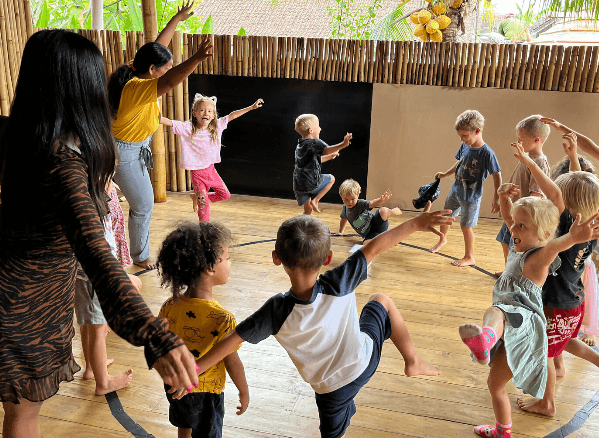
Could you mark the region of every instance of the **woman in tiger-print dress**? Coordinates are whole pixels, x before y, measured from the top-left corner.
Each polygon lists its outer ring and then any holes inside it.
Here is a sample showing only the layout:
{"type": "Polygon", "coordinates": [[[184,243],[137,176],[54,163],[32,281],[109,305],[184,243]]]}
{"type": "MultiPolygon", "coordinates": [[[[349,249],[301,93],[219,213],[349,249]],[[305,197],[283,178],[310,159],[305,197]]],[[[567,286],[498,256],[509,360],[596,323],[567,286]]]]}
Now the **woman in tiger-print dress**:
{"type": "Polygon", "coordinates": [[[92,42],[72,32],[55,30],[38,32],[29,39],[25,47],[10,117],[1,121],[0,156],[1,203],[0,208],[0,396],[4,410],[3,437],[39,437],[37,418],[42,401],[54,395],[62,381],[70,381],[79,368],[72,355],[74,286],[78,258],[97,292],[107,321],[116,333],[134,345],[143,346],[148,365],[157,369],[166,383],[176,389],[198,383],[193,358],[180,339],[168,331],[165,320],[154,317],[111,252],[104,237],[101,219],[107,212],[103,188],[114,170],[116,152],[110,129],[104,65],[101,53],[92,42]]]}

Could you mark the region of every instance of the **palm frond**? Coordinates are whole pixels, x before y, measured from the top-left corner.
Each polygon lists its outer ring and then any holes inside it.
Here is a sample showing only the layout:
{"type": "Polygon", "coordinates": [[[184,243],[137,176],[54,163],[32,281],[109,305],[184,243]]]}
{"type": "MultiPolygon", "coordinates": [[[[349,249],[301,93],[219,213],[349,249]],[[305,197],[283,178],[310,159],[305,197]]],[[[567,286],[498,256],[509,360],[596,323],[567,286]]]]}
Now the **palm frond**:
{"type": "Polygon", "coordinates": [[[370,39],[375,40],[385,40],[406,41],[410,41],[414,39],[413,33],[411,27],[405,18],[398,20],[398,18],[404,17],[404,4],[407,2],[402,2],[390,13],[386,15],[376,22],[370,34],[370,39]]]}
{"type": "Polygon", "coordinates": [[[560,14],[564,17],[568,17],[577,18],[599,20],[599,0],[541,0],[541,5],[542,9],[547,9],[554,13],[560,14]]]}

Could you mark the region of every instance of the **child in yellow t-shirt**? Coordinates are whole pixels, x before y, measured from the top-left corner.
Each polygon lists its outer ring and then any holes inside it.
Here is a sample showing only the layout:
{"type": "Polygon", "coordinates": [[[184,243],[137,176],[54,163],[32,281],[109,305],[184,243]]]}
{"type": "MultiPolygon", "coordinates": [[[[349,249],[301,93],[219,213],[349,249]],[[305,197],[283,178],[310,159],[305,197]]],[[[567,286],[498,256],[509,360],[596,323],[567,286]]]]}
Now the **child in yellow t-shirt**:
{"type": "MultiPolygon", "coordinates": [[[[236,321],[233,315],[213,299],[212,290],[213,286],[226,284],[230,275],[229,244],[231,237],[230,231],[223,225],[211,222],[203,222],[198,224],[184,223],[166,237],[161,247],[157,262],[163,286],[170,286],[173,294],[162,306],[159,315],[168,319],[170,330],[181,337],[196,360],[211,349],[213,345],[236,327],[236,321]]],[[[235,351],[199,376],[199,387],[183,397],[192,388],[179,388],[173,392],[169,386],[164,385],[170,405],[169,416],[170,423],[179,428],[179,437],[206,436],[221,437],[224,413],[224,388],[227,371],[239,391],[240,404],[236,415],[241,415],[247,408],[249,401],[249,392],[242,362],[235,351]]]]}

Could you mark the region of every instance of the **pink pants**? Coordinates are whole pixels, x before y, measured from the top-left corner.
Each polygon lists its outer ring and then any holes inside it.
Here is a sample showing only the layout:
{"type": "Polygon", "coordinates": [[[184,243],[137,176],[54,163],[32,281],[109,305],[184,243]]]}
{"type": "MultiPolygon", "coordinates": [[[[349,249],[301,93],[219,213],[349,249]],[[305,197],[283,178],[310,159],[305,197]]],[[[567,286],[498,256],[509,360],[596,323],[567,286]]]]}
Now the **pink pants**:
{"type": "Polygon", "coordinates": [[[198,199],[198,216],[200,221],[210,221],[209,211],[211,202],[216,202],[226,200],[230,198],[230,193],[223,181],[216,171],[213,164],[207,168],[198,170],[191,170],[192,185],[195,192],[204,195],[204,206],[202,209],[200,199],[198,199]],[[213,188],[214,192],[208,192],[209,188],[213,188]]]}

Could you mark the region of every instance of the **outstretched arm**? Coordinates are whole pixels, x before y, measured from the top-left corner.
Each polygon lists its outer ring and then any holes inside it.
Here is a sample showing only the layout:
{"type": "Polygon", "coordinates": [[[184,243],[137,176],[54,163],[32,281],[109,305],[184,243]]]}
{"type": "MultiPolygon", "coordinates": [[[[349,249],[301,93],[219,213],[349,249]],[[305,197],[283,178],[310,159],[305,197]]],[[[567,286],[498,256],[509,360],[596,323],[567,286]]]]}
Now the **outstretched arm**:
{"type": "Polygon", "coordinates": [[[386,190],[380,197],[373,200],[369,202],[369,208],[373,208],[378,207],[384,203],[385,202],[389,200],[392,195],[391,191],[390,190],[386,190]]]}
{"type": "Polygon", "coordinates": [[[224,363],[228,373],[239,392],[240,406],[237,406],[237,410],[236,414],[239,415],[243,414],[247,409],[249,402],[249,391],[243,365],[239,357],[237,352],[233,352],[224,358],[224,363]]]}
{"type": "Polygon", "coordinates": [[[201,43],[196,52],[185,61],[171,69],[158,79],[157,86],[157,96],[159,97],[165,94],[174,88],[189,76],[197,66],[201,62],[211,56],[212,44],[210,37],[206,36],[202,39],[201,43]]]}
{"type": "Polygon", "coordinates": [[[570,164],[569,165],[569,171],[581,171],[581,168],[577,152],[577,138],[576,133],[572,132],[571,133],[565,134],[561,137],[566,141],[562,145],[567,156],[568,156],[570,164]]]}
{"type": "Polygon", "coordinates": [[[442,210],[431,213],[429,212],[431,204],[429,200],[425,208],[424,212],[392,229],[379,235],[370,241],[360,249],[369,263],[373,260],[375,256],[394,246],[416,231],[429,231],[438,235],[442,235],[440,231],[433,227],[443,225],[450,225],[455,221],[453,217],[443,216],[451,214],[451,210],[442,210]]]}
{"type": "Polygon", "coordinates": [[[339,152],[335,152],[326,155],[322,155],[321,158],[321,163],[323,163],[334,159],[338,157],[339,156],[339,152]]]}
{"type": "Polygon", "coordinates": [[[169,119],[164,117],[161,117],[160,120],[160,124],[171,127],[173,126],[172,120],[169,119]]]}
{"type": "Polygon", "coordinates": [[[252,110],[259,108],[263,105],[264,101],[260,98],[252,105],[243,109],[237,110],[230,113],[228,117],[229,121],[233,120],[243,115],[252,110]]]}
{"type": "Polygon", "coordinates": [[[336,145],[327,147],[323,152],[323,155],[326,155],[334,153],[346,147],[351,143],[352,135],[351,133],[347,133],[344,138],[343,142],[340,143],[336,145]]]}
{"type": "Polygon", "coordinates": [[[512,198],[520,193],[520,189],[517,185],[510,183],[506,183],[499,186],[498,193],[500,201],[500,209],[501,215],[508,229],[513,225],[513,219],[511,214],[512,202],[512,198]]]}
{"type": "Polygon", "coordinates": [[[540,121],[564,133],[564,134],[575,133],[577,137],[577,144],[580,149],[584,152],[599,160],[599,146],[591,140],[591,139],[551,118],[541,118],[540,121]]]}
{"type": "Polygon", "coordinates": [[[502,184],[502,179],[501,172],[497,172],[492,174],[493,179],[494,183],[494,195],[493,197],[491,213],[496,213],[500,211],[499,200],[498,190],[499,188],[502,184]]]}
{"type": "Polygon", "coordinates": [[[437,179],[439,179],[444,178],[453,174],[455,174],[456,169],[459,162],[460,161],[456,161],[452,167],[445,172],[438,172],[436,173],[434,178],[437,179]]]}
{"type": "Polygon", "coordinates": [[[514,156],[525,166],[530,169],[533,177],[542,191],[547,197],[550,200],[554,203],[559,210],[560,214],[565,210],[565,206],[561,191],[557,185],[551,180],[549,176],[544,173],[534,161],[530,158],[528,154],[524,152],[522,145],[519,143],[512,143],[511,146],[515,148],[514,156]]]}
{"type": "Polygon", "coordinates": [[[166,47],[169,45],[177,26],[180,21],[185,21],[193,15],[193,8],[196,2],[192,0],[191,2],[189,1],[184,5],[178,7],[177,13],[171,18],[165,27],[162,31],[157,37],[156,42],[161,44],[166,47]]]}
{"type": "Polygon", "coordinates": [[[576,244],[598,239],[599,237],[599,223],[595,223],[599,216],[599,212],[592,216],[586,221],[582,223],[581,214],[578,213],[568,233],[564,235],[549,241],[546,246],[530,256],[532,258],[531,263],[525,263],[523,273],[525,276],[540,286],[545,282],[548,273],[547,270],[551,263],[559,253],[566,250],[576,244]]]}
{"type": "Polygon", "coordinates": [[[195,362],[199,368],[199,374],[203,373],[207,370],[221,361],[233,352],[243,343],[243,339],[239,336],[235,330],[226,335],[219,341],[215,344],[210,351],[195,362]]]}

